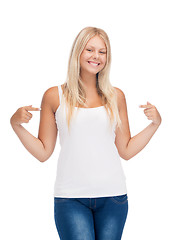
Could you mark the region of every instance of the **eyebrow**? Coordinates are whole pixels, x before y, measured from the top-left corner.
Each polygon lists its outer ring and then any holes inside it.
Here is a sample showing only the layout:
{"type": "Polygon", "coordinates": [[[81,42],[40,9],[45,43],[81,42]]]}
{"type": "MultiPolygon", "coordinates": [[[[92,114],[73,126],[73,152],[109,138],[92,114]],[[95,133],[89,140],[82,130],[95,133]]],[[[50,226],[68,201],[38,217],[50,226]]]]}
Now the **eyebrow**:
{"type": "MultiPolygon", "coordinates": [[[[87,47],[93,47],[94,49],[94,46],[90,45],[87,47]]],[[[106,48],[102,48],[99,50],[105,49],[106,51],[106,48]]]]}

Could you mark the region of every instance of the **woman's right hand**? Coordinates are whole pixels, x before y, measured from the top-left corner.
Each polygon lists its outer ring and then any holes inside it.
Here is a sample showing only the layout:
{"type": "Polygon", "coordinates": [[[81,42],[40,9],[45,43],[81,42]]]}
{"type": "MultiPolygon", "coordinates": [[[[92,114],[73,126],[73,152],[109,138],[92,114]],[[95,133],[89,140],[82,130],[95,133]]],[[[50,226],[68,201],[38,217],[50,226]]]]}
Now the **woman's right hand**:
{"type": "Polygon", "coordinates": [[[26,106],[18,108],[17,110],[12,116],[10,120],[11,126],[12,124],[19,125],[23,123],[28,123],[31,119],[33,115],[29,112],[27,111],[40,111],[40,108],[31,107],[33,106],[31,105],[27,106],[26,106]]]}

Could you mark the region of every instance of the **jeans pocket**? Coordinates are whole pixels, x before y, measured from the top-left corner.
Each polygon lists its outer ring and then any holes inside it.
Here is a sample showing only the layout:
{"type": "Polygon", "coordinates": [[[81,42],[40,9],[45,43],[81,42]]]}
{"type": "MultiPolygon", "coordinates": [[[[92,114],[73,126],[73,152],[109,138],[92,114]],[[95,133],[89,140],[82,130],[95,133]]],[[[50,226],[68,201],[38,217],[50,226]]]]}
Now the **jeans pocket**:
{"type": "Polygon", "coordinates": [[[111,197],[111,200],[116,203],[119,204],[123,204],[127,202],[128,201],[128,197],[127,194],[125,194],[123,195],[115,196],[111,197]]]}

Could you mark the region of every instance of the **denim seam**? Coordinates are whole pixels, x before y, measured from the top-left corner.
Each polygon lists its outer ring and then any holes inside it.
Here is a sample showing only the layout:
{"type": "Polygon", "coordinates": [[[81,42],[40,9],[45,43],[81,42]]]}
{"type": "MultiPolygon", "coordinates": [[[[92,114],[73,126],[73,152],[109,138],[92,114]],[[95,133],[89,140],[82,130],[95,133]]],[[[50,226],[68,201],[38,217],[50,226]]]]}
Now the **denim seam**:
{"type": "Polygon", "coordinates": [[[111,198],[111,200],[119,205],[122,204],[126,203],[128,200],[129,199],[127,199],[122,202],[120,202],[113,198],[111,198]]]}

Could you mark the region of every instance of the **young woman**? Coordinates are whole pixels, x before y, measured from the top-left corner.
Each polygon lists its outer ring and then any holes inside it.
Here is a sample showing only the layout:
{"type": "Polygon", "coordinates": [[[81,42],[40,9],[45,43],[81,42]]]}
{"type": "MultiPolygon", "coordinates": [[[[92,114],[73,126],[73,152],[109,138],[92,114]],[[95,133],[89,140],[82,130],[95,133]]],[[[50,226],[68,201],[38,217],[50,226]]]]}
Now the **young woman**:
{"type": "Polygon", "coordinates": [[[135,136],[131,137],[129,125],[125,95],[121,89],[112,86],[109,80],[109,75],[111,60],[111,52],[109,39],[105,31],[99,28],[91,27],[86,27],[80,31],[75,40],[72,47],[68,65],[68,70],[67,79],[64,84],[47,89],[43,96],[41,105],[39,132],[37,138],[30,134],[21,124],[28,123],[33,115],[28,111],[38,111],[40,109],[32,107],[32,105],[19,108],[13,115],[10,120],[12,127],[26,149],[41,162],[45,162],[51,155],[54,149],[58,131],[61,147],[58,162],[56,179],[54,189],[54,215],[56,227],[61,240],[117,240],[121,239],[128,212],[128,200],[125,176],[122,167],[120,157],[125,160],[129,160],[144,148],[158,128],[161,123],[161,117],[155,106],[149,103],[139,106],[145,108],[144,113],[153,122],[141,132],[135,136]]]}

